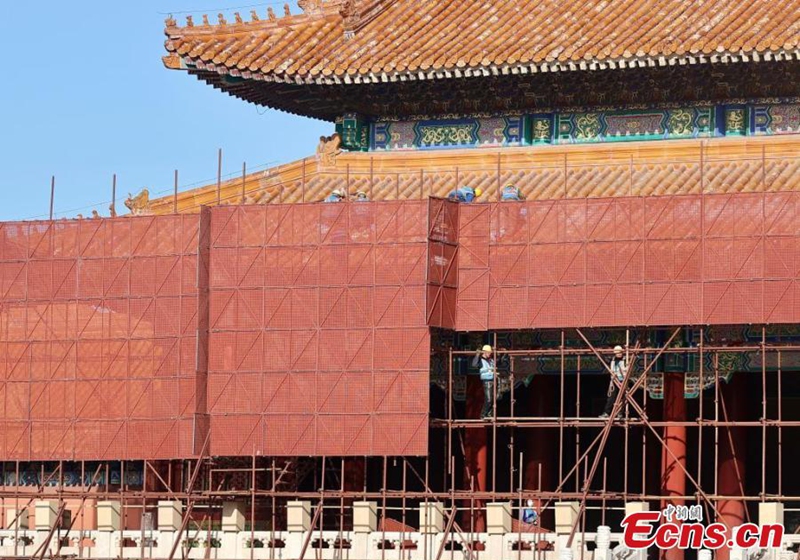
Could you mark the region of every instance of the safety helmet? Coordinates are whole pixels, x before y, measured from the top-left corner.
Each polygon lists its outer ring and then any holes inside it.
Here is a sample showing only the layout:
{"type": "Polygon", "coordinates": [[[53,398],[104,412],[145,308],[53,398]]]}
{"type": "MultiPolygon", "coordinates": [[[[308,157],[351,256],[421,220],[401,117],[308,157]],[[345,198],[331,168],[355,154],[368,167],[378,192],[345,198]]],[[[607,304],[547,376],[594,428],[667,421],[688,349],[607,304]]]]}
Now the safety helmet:
{"type": "Polygon", "coordinates": [[[482,352],[486,352],[490,353],[493,351],[491,345],[484,345],[482,348],[482,352]]]}
{"type": "Polygon", "coordinates": [[[477,197],[479,197],[483,194],[483,190],[480,188],[478,188],[474,190],[476,198],[477,197]]]}
{"type": "Polygon", "coordinates": [[[616,345],[613,350],[615,353],[624,352],[624,350],[622,346],[618,345],[616,345]]]}
{"type": "Polygon", "coordinates": [[[341,197],[345,197],[346,195],[344,189],[339,188],[332,190],[332,195],[338,196],[341,197]]]}

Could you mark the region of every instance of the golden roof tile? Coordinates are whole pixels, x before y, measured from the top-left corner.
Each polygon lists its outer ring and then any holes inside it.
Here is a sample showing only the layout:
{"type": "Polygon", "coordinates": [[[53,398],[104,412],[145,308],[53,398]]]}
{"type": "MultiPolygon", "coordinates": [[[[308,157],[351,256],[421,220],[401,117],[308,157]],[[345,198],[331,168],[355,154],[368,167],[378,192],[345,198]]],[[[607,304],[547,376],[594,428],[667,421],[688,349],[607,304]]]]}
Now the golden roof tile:
{"type": "MultiPolygon", "coordinates": [[[[551,146],[546,149],[526,148],[500,148],[362,153],[343,153],[337,156],[333,166],[326,166],[312,158],[304,159],[223,182],[218,196],[216,183],[180,193],[177,202],[178,212],[197,212],[202,205],[216,205],[218,197],[222,203],[241,204],[320,202],[336,188],[343,188],[351,195],[360,190],[368,192],[372,200],[418,199],[430,196],[445,196],[457,186],[468,185],[484,189],[483,201],[498,200],[500,187],[514,183],[528,199],[543,199],[767,191],[800,191],[800,135],[780,136],[675,140],[667,142],[623,142],[600,145],[586,144],[551,146]]],[[[171,195],[150,200],[149,210],[156,214],[171,214],[176,202],[171,195]]]]}
{"type": "Polygon", "coordinates": [[[544,0],[533,5],[527,0],[495,2],[472,0],[373,0],[323,1],[304,2],[305,13],[278,18],[270,11],[267,19],[245,22],[234,14],[235,24],[219,16],[220,25],[180,26],[170,18],[166,26],[167,50],[183,58],[185,66],[213,64],[217,71],[250,71],[270,81],[284,82],[327,83],[326,78],[364,82],[391,81],[398,79],[446,78],[456,67],[468,73],[570,70],[609,66],[614,67],[745,60],[764,58],[796,58],[800,28],[800,4],[795,0],[757,0],[750,2],[727,0],[688,2],[681,0],[591,0],[584,2],[544,0]]]}

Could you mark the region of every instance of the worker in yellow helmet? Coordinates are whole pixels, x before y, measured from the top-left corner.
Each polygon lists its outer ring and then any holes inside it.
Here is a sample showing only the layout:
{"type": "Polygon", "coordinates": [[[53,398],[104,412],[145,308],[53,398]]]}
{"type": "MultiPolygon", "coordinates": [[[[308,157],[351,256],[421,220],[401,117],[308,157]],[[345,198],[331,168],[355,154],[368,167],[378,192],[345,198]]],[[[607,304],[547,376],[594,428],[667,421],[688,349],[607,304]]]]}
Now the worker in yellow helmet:
{"type": "Polygon", "coordinates": [[[497,373],[496,363],[493,352],[493,348],[489,345],[484,345],[478,349],[472,363],[473,367],[479,367],[481,380],[484,388],[484,403],[481,414],[482,419],[493,417],[496,393],[495,386],[496,373],[497,373]]]}
{"type": "MultiPolygon", "coordinates": [[[[609,369],[613,377],[610,381],[609,388],[607,394],[607,400],[603,412],[599,418],[608,418],[613,410],[621,385],[624,383],[629,365],[625,355],[625,351],[622,346],[618,345],[613,348],[613,357],[609,365],[609,369]]],[[[620,412],[616,415],[619,416],[620,412]]]]}

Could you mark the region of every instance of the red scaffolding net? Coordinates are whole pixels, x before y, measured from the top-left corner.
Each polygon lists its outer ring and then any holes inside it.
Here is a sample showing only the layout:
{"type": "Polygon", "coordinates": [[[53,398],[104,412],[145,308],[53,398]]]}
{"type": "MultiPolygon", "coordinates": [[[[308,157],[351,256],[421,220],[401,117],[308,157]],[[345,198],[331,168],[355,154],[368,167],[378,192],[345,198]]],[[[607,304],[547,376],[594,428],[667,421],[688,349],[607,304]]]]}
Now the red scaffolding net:
{"type": "Polygon", "coordinates": [[[410,202],[223,207],[213,210],[211,231],[208,405],[212,436],[213,455],[422,455],[427,453],[428,378],[430,338],[426,320],[427,201],[410,202]]]}
{"type": "Polygon", "coordinates": [[[197,216],[69,221],[0,224],[0,287],[3,296],[0,317],[0,401],[3,412],[0,422],[0,450],[6,459],[89,459],[186,456],[192,454],[195,389],[195,367],[197,216]]]}
{"type": "Polygon", "coordinates": [[[457,330],[606,326],[789,323],[800,322],[800,299],[797,282],[800,263],[800,241],[796,229],[798,193],[788,192],[540,201],[462,206],[460,228],[457,330]]]}
{"type": "Polygon", "coordinates": [[[427,454],[431,327],[466,331],[607,326],[800,323],[800,236],[797,232],[798,192],[775,192],[520,202],[461,205],[439,199],[387,202],[216,207],[195,215],[0,224],[0,458],[25,460],[173,458],[207,455],[340,456],[427,454]]]}
{"type": "Polygon", "coordinates": [[[456,306],[458,271],[458,220],[459,204],[439,198],[431,198],[429,202],[428,219],[428,253],[427,322],[429,326],[450,329],[454,329],[456,324],[456,306]]]}

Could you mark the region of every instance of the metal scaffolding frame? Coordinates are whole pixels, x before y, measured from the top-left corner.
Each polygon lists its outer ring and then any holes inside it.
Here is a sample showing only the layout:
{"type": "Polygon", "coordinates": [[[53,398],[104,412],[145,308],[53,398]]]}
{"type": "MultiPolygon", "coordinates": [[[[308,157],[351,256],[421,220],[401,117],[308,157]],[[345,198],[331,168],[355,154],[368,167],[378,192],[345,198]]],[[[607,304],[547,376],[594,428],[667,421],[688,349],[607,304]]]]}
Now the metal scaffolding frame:
{"type": "MultiPolygon", "coordinates": [[[[296,478],[285,484],[299,469],[299,461],[255,456],[234,467],[218,466],[219,458],[199,457],[178,462],[144,461],[142,488],[116,487],[95,482],[108,463],[97,463],[89,486],[71,487],[64,485],[63,464],[47,476],[42,464],[42,483],[34,489],[4,485],[0,493],[0,506],[21,511],[36,497],[58,498],[60,512],[69,500],[86,500],[119,499],[124,503],[125,518],[131,520],[131,512],[153,507],[159,499],[178,499],[187,503],[182,529],[209,530],[223,500],[243,500],[250,504],[250,531],[258,524],[273,531],[280,530],[286,500],[303,498],[316,504],[312,528],[303,549],[314,550],[314,532],[349,529],[349,505],[354,500],[378,501],[382,530],[387,532],[387,519],[394,518],[405,531],[413,531],[417,508],[422,502],[440,502],[448,514],[446,520],[451,537],[469,548],[483,528],[479,513],[487,502],[536,500],[541,513],[547,512],[555,501],[580,501],[580,513],[599,511],[603,521],[629,501],[667,502],[671,500],[704,505],[708,518],[717,517],[720,502],[800,502],[800,486],[785,493],[782,463],[787,430],[800,427],[797,420],[786,420],[780,396],[775,407],[769,404],[781,391],[786,375],[782,368],[784,356],[800,351],[799,345],[768,341],[767,327],[761,327],[762,341],[756,346],[705,345],[703,335],[697,347],[678,348],[670,345],[683,328],[672,329],[670,338],[660,346],[628,346],[627,351],[637,365],[628,369],[627,390],[619,392],[613,412],[629,409],[640,415],[636,420],[627,416],[602,421],[584,414],[567,417],[564,383],[580,384],[583,372],[566,373],[565,361],[592,356],[606,364],[607,348],[596,348],[580,330],[575,331],[585,344],[582,348],[565,348],[566,331],[561,332],[562,345],[557,349],[497,350],[515,357],[556,357],[562,366],[557,389],[559,414],[555,417],[533,417],[518,410],[520,404],[511,384],[510,415],[485,419],[459,418],[452,398],[446,398],[446,417],[430,419],[431,441],[435,432],[444,432],[447,442],[446,467],[438,477],[430,455],[425,457],[373,458],[354,466],[354,458],[319,457],[303,476],[313,479],[309,485],[296,478]],[[660,355],[696,355],[701,372],[707,356],[714,365],[714,383],[698,401],[695,417],[678,422],[651,420],[654,400],[636,397],[637,390],[645,386],[660,355]],[[761,371],[736,376],[759,375],[761,387],[760,419],[731,418],[729,397],[723,397],[719,367],[721,355],[748,354],[761,356],[761,371]],[[663,431],[678,427],[695,435],[694,463],[671,456],[692,489],[679,496],[647,488],[648,452],[671,453],[663,431]],[[759,431],[762,469],[759,482],[737,470],[738,492],[719,492],[720,444],[733,438],[732,429],[759,431]],[[524,488],[525,452],[512,436],[531,430],[557,430],[560,434],[557,459],[552,456],[551,469],[558,462],[557,483],[547,488],[524,488]],[[465,433],[480,430],[491,436],[487,455],[496,464],[485,488],[477,488],[475,473],[462,477],[456,465],[465,464],[465,433]],[[608,459],[627,473],[621,488],[609,483],[608,459]],[[622,456],[609,454],[608,441],[612,433],[626,442],[622,456]],[[575,461],[566,460],[570,453],[563,434],[574,433],[575,461]],[[508,476],[495,468],[500,455],[508,452],[508,476]],[[507,451],[499,446],[501,431],[508,431],[512,438],[507,451]],[[636,453],[641,453],[641,473],[632,472],[636,453]],[[202,518],[191,514],[194,506],[203,510],[202,518]],[[708,439],[716,444],[709,457],[708,439]],[[713,465],[711,479],[703,475],[713,465]],[[767,354],[774,369],[767,368],[767,354]],[[641,448],[632,445],[640,437],[641,448]],[[55,487],[45,487],[57,479],[55,487]]],[[[449,349],[448,386],[452,387],[454,358],[473,352],[449,349]]],[[[5,463],[4,476],[13,467],[17,481],[24,463],[5,463]]],[[[572,528],[571,538],[586,528],[583,514],[572,528]]],[[[86,462],[80,464],[82,473],[88,473],[86,462]]],[[[541,464],[535,478],[542,480],[541,464]]],[[[53,531],[67,529],[59,523],[53,531]]]]}
{"type": "MultiPolygon", "coordinates": [[[[608,348],[598,347],[584,329],[556,329],[560,344],[555,347],[499,349],[497,353],[510,359],[546,359],[558,361],[557,383],[551,392],[557,414],[535,414],[520,408],[517,383],[510,383],[510,413],[480,420],[472,403],[481,397],[480,385],[469,390],[465,406],[456,403],[454,360],[474,353],[452,344],[447,350],[447,373],[443,395],[444,414],[429,414],[428,455],[413,457],[376,454],[369,457],[320,456],[310,459],[263,456],[240,445],[231,454],[240,458],[216,457],[209,450],[209,427],[198,431],[200,438],[191,435],[189,426],[208,421],[207,410],[197,405],[194,416],[184,409],[179,416],[154,416],[161,424],[181,424],[181,437],[147,458],[135,461],[111,462],[113,437],[71,464],[80,470],[80,485],[70,486],[64,482],[64,460],[48,473],[44,462],[34,464],[42,470],[35,487],[21,486],[20,472],[32,464],[17,459],[4,463],[0,507],[21,511],[29,508],[33,500],[41,497],[59,500],[59,518],[52,535],[76,525],[76,517],[67,524],[60,514],[76,502],[82,523],[87,502],[103,499],[121,500],[124,520],[137,526],[135,513],[152,509],[158,500],[181,500],[188,506],[170,556],[178,555],[181,535],[210,529],[218,520],[222,501],[237,500],[249,503],[251,541],[257,525],[271,530],[270,544],[277,545],[275,533],[285,524],[285,503],[292,499],[311,500],[315,505],[311,528],[303,545],[303,555],[316,549],[324,528],[342,533],[352,524],[349,505],[355,500],[378,501],[383,534],[391,519],[403,534],[413,531],[420,503],[439,501],[446,511],[446,541],[435,551],[426,537],[423,541],[426,557],[440,557],[457,544],[471,554],[484,523],[483,514],[487,502],[508,501],[519,505],[533,498],[544,517],[556,501],[579,501],[581,514],[570,530],[570,541],[586,528],[586,515],[597,511],[603,524],[628,501],[668,502],[683,501],[704,504],[708,517],[721,514],[719,503],[742,503],[744,516],[752,515],[746,504],[770,501],[785,503],[800,502],[800,486],[784,485],[784,446],[789,430],[800,428],[800,418],[785,417],[782,390],[785,380],[784,359],[800,351],[800,345],[771,341],[768,336],[769,326],[763,325],[759,344],[706,343],[706,326],[692,327],[701,332],[696,347],[677,347],[670,345],[686,327],[673,327],[667,340],[655,345],[631,343],[631,328],[625,333],[626,351],[635,364],[623,384],[609,419],[602,420],[586,413],[584,384],[592,382],[582,368],[589,360],[600,361],[607,370],[608,348]],[[658,419],[659,405],[644,392],[641,400],[635,394],[646,387],[659,358],[670,355],[695,356],[702,382],[707,361],[712,363],[713,387],[700,392],[695,418],[658,419]],[[760,410],[757,418],[737,416],[729,401],[734,387],[722,388],[721,357],[740,354],[760,356],[761,372],[735,372],[737,378],[760,375],[760,410]],[[557,452],[552,449],[549,468],[558,472],[554,483],[545,483],[541,460],[532,469],[522,436],[550,431],[558,434],[557,452]],[[647,480],[655,452],[675,467],[692,488],[681,493],[667,492],[647,480]],[[759,482],[743,470],[744,458],[737,454],[736,436],[744,431],[759,434],[761,467],[759,482]],[[678,428],[696,444],[683,460],[669,447],[665,433],[678,428]],[[727,446],[733,478],[720,488],[721,449],[727,446]],[[471,471],[468,463],[477,446],[485,458],[481,473],[471,471]],[[126,484],[125,470],[133,467],[142,471],[141,485],[126,484]],[[108,473],[119,467],[121,483],[112,485],[108,473]],[[615,484],[611,469],[622,466],[622,484],[615,484]],[[582,345],[567,345],[567,336],[577,335],[582,345]],[[617,411],[633,411],[637,415],[614,419],[617,411]],[[611,438],[623,441],[610,446],[611,438]],[[99,460],[87,460],[94,452],[99,460]],[[470,436],[480,434],[477,444],[470,436]],[[178,461],[166,458],[186,456],[178,461]],[[97,478],[105,471],[103,483],[97,478]]],[[[140,301],[176,298],[190,307],[205,307],[206,317],[197,321],[208,345],[210,336],[220,339],[234,330],[209,318],[208,300],[223,291],[238,297],[244,284],[239,268],[243,254],[264,249],[263,236],[255,228],[246,244],[241,240],[249,234],[227,228],[230,224],[267,223],[267,216],[280,216],[292,238],[279,244],[286,251],[323,250],[328,232],[348,238],[356,229],[348,229],[359,220],[359,206],[346,204],[338,208],[250,206],[204,211],[199,220],[191,215],[93,221],[36,223],[4,225],[6,235],[11,229],[31,236],[30,247],[11,255],[11,243],[0,257],[25,271],[25,283],[31,278],[41,283],[39,298],[24,294],[24,324],[35,329],[47,320],[30,302],[45,302],[47,317],[58,319],[59,308],[88,301],[104,302],[91,308],[94,314],[110,299],[140,301]],[[56,264],[74,265],[71,260],[120,267],[108,283],[93,287],[72,271],[44,264],[50,256],[56,264]],[[151,260],[166,257],[178,275],[159,287],[139,287],[136,265],[146,272],[151,260]],[[203,250],[225,252],[233,274],[223,281],[211,279],[208,261],[202,266],[203,250]],[[317,241],[309,242],[305,225],[322,226],[322,212],[335,210],[317,241]],[[151,227],[170,232],[166,250],[147,238],[151,227]],[[230,234],[236,239],[202,237],[197,232],[205,222],[216,233],[230,234]],[[186,285],[184,277],[195,273],[206,291],[198,296],[193,287],[186,285]],[[120,238],[131,247],[128,251],[114,246],[120,238]],[[72,293],[62,297],[58,294],[63,285],[72,293]],[[113,285],[117,275],[125,280],[121,286],[113,285]],[[157,293],[169,283],[172,292],[157,293]],[[183,261],[196,264],[183,270],[183,261]]],[[[471,244],[461,239],[458,207],[433,198],[427,202],[381,203],[386,225],[392,223],[393,212],[404,212],[413,232],[404,231],[400,218],[396,230],[386,226],[383,245],[428,259],[428,266],[393,283],[392,287],[426,294],[415,325],[420,333],[435,328],[456,329],[456,292],[459,287],[459,252],[471,244]],[[437,256],[446,263],[440,271],[430,266],[437,256]],[[427,210],[427,232],[421,221],[427,210]]],[[[786,207],[797,213],[796,192],[771,192],[772,180],[794,164],[795,158],[762,158],[738,162],[749,169],[756,192],[728,196],[752,202],[751,222],[760,224],[753,235],[763,244],[770,234],[764,217],[769,214],[781,226],[772,237],[794,240],[795,215],[782,213],[786,207]]],[[[198,401],[205,399],[194,392],[194,383],[202,374],[234,377],[241,363],[209,373],[208,356],[181,354],[181,361],[191,362],[174,385],[198,401]]],[[[721,176],[724,166],[704,160],[701,147],[699,162],[688,161],[685,167],[696,170],[700,193],[681,199],[699,204],[699,221],[704,221],[709,197],[705,187],[710,167],[721,176]]],[[[419,180],[418,199],[461,184],[458,167],[453,175],[428,184],[423,171],[410,173],[408,181],[419,180]]],[[[181,325],[159,340],[176,339],[175,346],[196,337],[191,325],[181,325]]],[[[568,165],[565,157],[563,174],[565,198],[570,173],[592,172],[593,166],[568,165]]],[[[367,183],[373,194],[376,180],[371,169],[369,178],[346,177],[348,190],[367,183]]],[[[366,288],[375,285],[381,261],[368,261],[366,288]]],[[[56,370],[65,362],[80,361],[68,348],[60,360],[39,366],[56,370]]],[[[121,333],[106,338],[148,338],[148,334],[131,337],[131,316],[125,325],[116,325],[121,333]]],[[[77,346],[83,332],[68,330],[58,341],[77,346]]],[[[748,280],[762,283],[770,279],[762,259],[761,269],[748,280]]],[[[520,169],[500,170],[499,162],[496,177],[497,195],[505,176],[520,169]]],[[[582,208],[614,201],[587,200],[571,201],[582,208]]],[[[104,410],[93,410],[91,418],[99,432],[104,410]]],[[[33,357],[36,341],[22,340],[18,343],[33,357]]],[[[776,274],[787,285],[785,294],[794,289],[795,278],[776,274]]],[[[293,280],[261,288],[296,289],[293,280]]],[[[769,320],[765,312],[765,291],[761,291],[761,319],[769,320]]],[[[246,169],[242,171],[242,196],[248,193],[246,169]]],[[[386,355],[372,353],[368,370],[386,355]]],[[[402,543],[396,550],[384,549],[385,557],[403,553],[402,543]]],[[[429,352],[430,332],[421,347],[423,357],[429,352]]],[[[706,243],[706,227],[700,225],[699,243],[706,243]]],[[[7,371],[14,360],[6,353],[2,361],[7,371]]],[[[532,245],[533,239],[515,240],[507,244],[532,245]]],[[[537,530],[517,522],[516,532],[537,530]]],[[[631,185],[636,171],[647,174],[630,166],[628,172],[631,185]]],[[[480,241],[488,250],[493,243],[488,236],[480,241]]],[[[4,283],[4,297],[16,287],[4,283]]],[[[291,323],[283,327],[287,332],[301,328],[291,323]]],[[[136,377],[127,363],[125,378],[136,377]]],[[[255,332],[268,328],[258,323],[250,329],[255,332]]],[[[784,300],[772,294],[776,309],[784,300]]],[[[589,244],[589,237],[571,242],[589,244]]],[[[499,346],[496,332],[492,338],[493,346],[499,346]]],[[[414,370],[424,378],[424,366],[414,370]]],[[[304,201],[306,189],[304,173],[302,189],[304,201]]],[[[337,325],[330,332],[346,330],[337,325]]],[[[400,175],[395,178],[399,195],[400,175]]],[[[137,434],[132,428],[125,439],[137,434]]],[[[722,210],[728,204],[719,197],[722,210]]],[[[382,244],[379,240],[359,244],[382,244]]],[[[220,201],[220,180],[216,198],[220,201]]],[[[520,536],[518,550],[524,546],[520,536]]]]}

